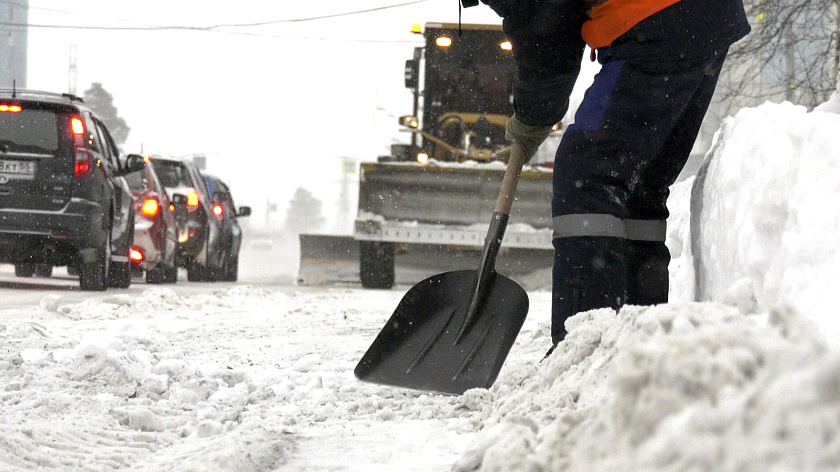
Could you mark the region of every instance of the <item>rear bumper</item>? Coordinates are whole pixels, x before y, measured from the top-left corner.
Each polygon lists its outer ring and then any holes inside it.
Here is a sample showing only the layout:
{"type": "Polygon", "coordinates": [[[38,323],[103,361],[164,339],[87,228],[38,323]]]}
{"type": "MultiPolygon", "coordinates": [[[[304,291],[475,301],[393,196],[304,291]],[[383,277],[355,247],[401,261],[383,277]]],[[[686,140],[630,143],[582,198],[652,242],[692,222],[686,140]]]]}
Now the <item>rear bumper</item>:
{"type": "Polygon", "coordinates": [[[106,240],[105,217],[99,203],[78,199],[72,199],[60,210],[52,211],[0,209],[0,262],[41,262],[62,265],[66,264],[68,259],[76,258],[79,250],[102,247],[106,240]]]}
{"type": "Polygon", "coordinates": [[[138,220],[134,229],[134,240],[133,247],[140,249],[143,255],[143,260],[139,262],[132,261],[132,267],[144,270],[150,270],[162,262],[165,242],[164,239],[156,243],[153,233],[153,226],[146,221],[138,220]]]}
{"type": "Polygon", "coordinates": [[[187,222],[186,227],[178,231],[184,232],[188,235],[186,240],[179,241],[178,248],[178,256],[180,266],[187,267],[190,263],[195,262],[203,264],[207,264],[207,254],[205,250],[207,244],[207,240],[210,236],[210,228],[205,219],[198,215],[193,216],[191,215],[187,222]]]}

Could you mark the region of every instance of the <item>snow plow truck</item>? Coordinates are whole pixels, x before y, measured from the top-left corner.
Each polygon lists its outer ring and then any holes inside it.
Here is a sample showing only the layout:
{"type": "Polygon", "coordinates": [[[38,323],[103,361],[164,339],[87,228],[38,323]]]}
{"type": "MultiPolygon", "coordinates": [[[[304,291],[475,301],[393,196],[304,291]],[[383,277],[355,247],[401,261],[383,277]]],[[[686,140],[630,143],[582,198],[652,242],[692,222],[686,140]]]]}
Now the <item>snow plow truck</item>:
{"type": "MultiPolygon", "coordinates": [[[[422,29],[416,24],[411,30],[424,35],[424,46],[415,48],[413,57],[405,62],[405,85],[414,91],[413,114],[399,117],[400,129],[411,134],[409,144],[392,144],[390,155],[360,165],[358,209],[352,236],[300,234],[300,266],[297,283],[305,286],[347,282],[360,283],[366,288],[390,288],[396,284],[413,284],[443,271],[475,268],[480,256],[492,212],[500,189],[510,145],[504,138],[506,122],[513,111],[511,89],[515,68],[510,45],[499,25],[461,24],[436,23],[426,23],[422,29]]],[[[522,172],[505,237],[496,265],[498,271],[514,279],[542,273],[552,265],[551,226],[551,194],[552,174],[550,166],[526,165],[522,172]]]]}

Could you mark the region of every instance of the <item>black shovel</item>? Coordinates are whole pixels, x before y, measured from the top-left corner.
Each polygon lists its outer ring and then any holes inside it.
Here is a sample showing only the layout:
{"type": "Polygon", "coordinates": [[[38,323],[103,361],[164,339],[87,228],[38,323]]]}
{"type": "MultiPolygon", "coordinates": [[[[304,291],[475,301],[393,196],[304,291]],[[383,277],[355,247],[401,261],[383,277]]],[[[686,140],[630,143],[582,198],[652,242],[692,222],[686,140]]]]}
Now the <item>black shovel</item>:
{"type": "Polygon", "coordinates": [[[430,277],[412,287],[405,295],[391,317],[355,368],[355,376],[362,381],[421,390],[460,394],[471,388],[489,388],[494,382],[527,316],[529,303],[526,291],[516,283],[495,271],[496,258],[501,245],[522,168],[526,159],[524,149],[514,143],[485,242],[481,263],[478,269],[447,272],[430,277]]]}

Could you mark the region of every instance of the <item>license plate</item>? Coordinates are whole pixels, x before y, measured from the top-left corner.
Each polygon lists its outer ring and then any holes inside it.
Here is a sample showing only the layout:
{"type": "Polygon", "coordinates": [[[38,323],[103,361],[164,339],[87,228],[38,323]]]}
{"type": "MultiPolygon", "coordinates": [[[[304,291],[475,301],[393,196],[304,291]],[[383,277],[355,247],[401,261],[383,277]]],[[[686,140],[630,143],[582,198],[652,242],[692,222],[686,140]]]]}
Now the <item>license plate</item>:
{"type": "Polygon", "coordinates": [[[31,161],[4,160],[0,160],[0,176],[6,176],[7,178],[24,179],[33,179],[36,171],[36,163],[31,161]]]}

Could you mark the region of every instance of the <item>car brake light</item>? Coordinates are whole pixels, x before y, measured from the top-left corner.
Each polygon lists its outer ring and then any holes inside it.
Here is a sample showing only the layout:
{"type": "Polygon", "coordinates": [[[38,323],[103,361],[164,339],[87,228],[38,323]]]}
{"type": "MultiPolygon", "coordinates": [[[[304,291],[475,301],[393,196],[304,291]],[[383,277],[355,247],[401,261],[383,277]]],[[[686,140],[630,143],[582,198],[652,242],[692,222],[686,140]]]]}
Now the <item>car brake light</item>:
{"type": "Polygon", "coordinates": [[[0,104],[0,112],[5,112],[18,113],[22,111],[22,108],[18,105],[0,104]]]}
{"type": "Polygon", "coordinates": [[[85,131],[84,128],[83,122],[79,118],[75,117],[73,117],[71,121],[71,125],[72,133],[75,135],[83,135],[85,131]]]}
{"type": "Polygon", "coordinates": [[[153,217],[157,215],[159,211],[159,207],[158,202],[155,198],[148,198],[144,200],[141,209],[141,215],[147,217],[153,217]]]}
{"type": "Polygon", "coordinates": [[[189,190],[187,196],[187,205],[190,210],[194,210],[198,207],[199,203],[199,198],[195,190],[189,190]]]}
{"type": "Polygon", "coordinates": [[[139,262],[143,261],[144,257],[144,256],[141,249],[137,248],[132,248],[130,252],[130,258],[132,261],[139,262]]]}
{"type": "Polygon", "coordinates": [[[91,170],[91,156],[88,150],[84,148],[78,147],[75,150],[74,173],[74,178],[81,178],[87,176],[91,170]]]}
{"type": "Polygon", "coordinates": [[[213,213],[218,216],[222,216],[223,212],[223,208],[221,205],[217,204],[213,206],[213,213]]]}

